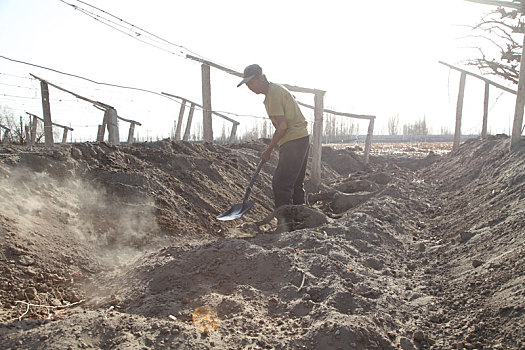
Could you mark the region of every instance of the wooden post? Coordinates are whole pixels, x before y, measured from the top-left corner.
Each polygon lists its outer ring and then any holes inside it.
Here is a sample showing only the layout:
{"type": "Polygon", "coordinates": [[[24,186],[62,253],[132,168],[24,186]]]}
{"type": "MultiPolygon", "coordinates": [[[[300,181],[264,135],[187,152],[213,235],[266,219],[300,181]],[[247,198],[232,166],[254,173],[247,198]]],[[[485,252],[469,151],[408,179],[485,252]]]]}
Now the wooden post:
{"type": "Polygon", "coordinates": [[[195,105],[196,104],[192,103],[190,109],[187,122],[186,127],[183,138],[183,141],[188,141],[190,133],[193,115],[194,113],[195,105]]]}
{"type": "Polygon", "coordinates": [[[461,74],[459,90],[457,104],[456,115],[456,119],[455,132],[454,139],[453,150],[457,150],[460,144],[461,130],[461,123],[463,104],[464,95],[466,79],[466,73],[462,72],[461,74]]]}
{"type": "Polygon", "coordinates": [[[105,124],[103,123],[102,125],[98,125],[97,140],[97,142],[103,142],[104,140],[105,128],[105,124]]]}
{"type": "Polygon", "coordinates": [[[127,142],[128,144],[132,144],[133,142],[134,131],[135,127],[135,123],[133,122],[131,122],[128,134],[128,138],[127,142]]]}
{"type": "Polygon", "coordinates": [[[312,153],[311,178],[311,182],[316,190],[319,188],[321,180],[321,161],[322,145],[321,141],[323,130],[323,125],[324,95],[325,91],[316,91],[314,97],[314,125],[313,130],[312,153]]]}
{"type": "Polygon", "coordinates": [[[176,126],[176,130],[174,136],[176,141],[181,140],[181,130],[185,107],[187,101],[184,99],[182,99],[181,107],[180,108],[178,122],[176,126]]]}
{"type": "Polygon", "coordinates": [[[31,145],[34,145],[36,142],[36,136],[37,130],[38,120],[37,116],[32,116],[31,134],[31,145]]]}
{"type": "Polygon", "coordinates": [[[68,129],[66,128],[64,128],[63,131],[62,144],[66,144],[67,143],[68,129]]]}
{"type": "Polygon", "coordinates": [[[237,128],[238,124],[233,123],[232,126],[231,135],[230,133],[229,143],[234,143],[235,141],[237,128]]]}
{"type": "Polygon", "coordinates": [[[9,129],[5,129],[3,136],[2,143],[3,144],[9,144],[10,142],[10,131],[9,129]]]}
{"type": "Polygon", "coordinates": [[[30,140],[30,126],[26,125],[24,127],[26,144],[29,145],[31,145],[30,140]]]}
{"type": "Polygon", "coordinates": [[[45,147],[52,147],[54,143],[53,137],[52,124],[50,108],[49,97],[49,91],[47,82],[42,80],[41,83],[42,107],[43,107],[44,123],[45,147]]]}
{"type": "Polygon", "coordinates": [[[522,53],[520,63],[520,68],[518,88],[515,110],[512,133],[511,140],[511,150],[515,150],[519,147],[521,140],[521,136],[523,124],[523,120],[525,101],[525,38],[524,34],[524,41],[522,47],[522,53]]]}
{"type": "Polygon", "coordinates": [[[483,120],[481,136],[484,140],[487,136],[487,128],[488,116],[489,98],[489,94],[490,84],[487,82],[485,82],[484,106],[483,120]]]}
{"type": "Polygon", "coordinates": [[[368,130],[365,143],[364,156],[364,163],[367,164],[369,163],[369,154],[370,152],[372,139],[374,126],[375,119],[370,119],[369,122],[368,130]]]}
{"type": "Polygon", "coordinates": [[[202,77],[202,88],[203,110],[203,138],[204,142],[213,142],[212,117],[211,94],[210,70],[210,66],[204,63],[201,65],[202,77]]]}
{"type": "Polygon", "coordinates": [[[118,117],[117,112],[114,108],[109,108],[105,113],[105,117],[107,125],[108,131],[108,141],[110,144],[117,145],[119,144],[119,142],[118,117]]]}

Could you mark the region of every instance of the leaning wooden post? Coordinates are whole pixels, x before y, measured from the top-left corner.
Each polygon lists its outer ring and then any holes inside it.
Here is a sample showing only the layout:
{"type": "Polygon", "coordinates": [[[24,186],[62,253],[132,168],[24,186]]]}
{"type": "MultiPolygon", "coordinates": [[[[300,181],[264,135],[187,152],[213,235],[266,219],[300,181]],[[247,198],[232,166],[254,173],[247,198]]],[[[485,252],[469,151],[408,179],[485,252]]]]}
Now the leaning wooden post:
{"type": "Polygon", "coordinates": [[[484,140],[487,136],[487,128],[488,116],[489,98],[489,94],[490,84],[487,82],[485,82],[484,106],[483,120],[481,136],[484,140]]]}
{"type": "Polygon", "coordinates": [[[466,73],[462,72],[461,74],[459,90],[457,103],[455,133],[454,137],[453,150],[457,150],[460,144],[461,130],[461,122],[463,106],[464,93],[466,80],[466,73]]]}
{"type": "Polygon", "coordinates": [[[372,117],[369,121],[368,131],[367,134],[365,143],[364,156],[364,163],[367,164],[369,163],[369,154],[370,152],[372,139],[374,126],[375,119],[373,118],[372,117]]]}
{"type": "Polygon", "coordinates": [[[68,129],[66,128],[64,128],[63,131],[62,144],[66,144],[67,143],[68,129]]]}
{"type": "Polygon", "coordinates": [[[188,141],[190,133],[192,121],[193,116],[195,108],[195,104],[193,103],[191,103],[191,105],[189,113],[187,122],[186,127],[183,138],[183,141],[188,141]]]}
{"type": "Polygon", "coordinates": [[[206,64],[201,64],[202,78],[202,88],[203,110],[203,138],[204,142],[213,142],[212,117],[211,94],[210,70],[210,66],[206,64]]]}
{"type": "Polygon", "coordinates": [[[314,104],[314,125],[313,130],[312,153],[311,180],[311,182],[316,190],[319,188],[321,180],[321,160],[322,146],[321,141],[323,130],[323,119],[324,101],[323,101],[325,92],[317,90],[315,93],[314,98],[315,103],[314,104]]]}
{"type": "Polygon", "coordinates": [[[176,126],[176,130],[174,136],[176,141],[181,140],[181,130],[183,118],[185,110],[185,106],[187,101],[184,99],[182,99],[182,101],[179,113],[178,122],[176,126]]]}
{"type": "Polygon", "coordinates": [[[52,124],[50,108],[49,97],[49,92],[48,85],[46,81],[41,80],[41,87],[42,103],[44,119],[44,124],[45,146],[48,147],[52,147],[54,143],[53,137],[52,124]]]}
{"type": "Polygon", "coordinates": [[[229,143],[234,143],[235,141],[237,128],[238,124],[234,123],[233,123],[231,132],[229,140],[229,143]]]}
{"type": "Polygon", "coordinates": [[[511,140],[511,150],[515,150],[519,147],[521,140],[521,136],[523,124],[523,120],[525,101],[525,38],[524,34],[524,41],[522,47],[522,53],[520,63],[520,68],[518,88],[517,95],[513,125],[511,140]]]}
{"type": "Polygon", "coordinates": [[[131,122],[128,134],[128,138],[127,142],[128,144],[132,144],[133,143],[134,131],[135,127],[135,123],[133,122],[131,122]]]}

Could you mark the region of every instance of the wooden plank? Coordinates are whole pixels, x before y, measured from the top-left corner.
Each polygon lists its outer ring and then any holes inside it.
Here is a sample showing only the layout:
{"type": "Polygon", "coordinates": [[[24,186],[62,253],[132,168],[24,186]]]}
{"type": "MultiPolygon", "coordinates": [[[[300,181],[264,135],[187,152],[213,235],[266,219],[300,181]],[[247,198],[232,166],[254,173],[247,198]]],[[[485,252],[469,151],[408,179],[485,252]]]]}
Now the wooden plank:
{"type": "Polygon", "coordinates": [[[131,122],[133,123],[130,123],[130,128],[129,128],[127,144],[132,144],[134,139],[134,135],[135,123],[131,122]]]}
{"type": "Polygon", "coordinates": [[[41,86],[42,104],[44,119],[44,125],[45,147],[53,147],[54,142],[53,137],[52,124],[50,108],[49,97],[49,90],[47,82],[40,80],[41,86]]]}
{"type": "Polygon", "coordinates": [[[140,126],[142,125],[141,123],[133,120],[127,119],[117,115],[117,119],[120,120],[140,126]]]}
{"type": "MultiPolygon", "coordinates": [[[[323,109],[324,112],[327,113],[335,115],[353,118],[360,119],[367,119],[365,120],[375,119],[375,116],[369,115],[363,115],[347,113],[339,112],[328,109],[323,109]]],[[[301,102],[297,101],[298,104],[307,108],[314,109],[315,111],[315,107],[301,102]]]]}
{"type": "MultiPolygon", "coordinates": [[[[186,58],[196,61],[201,62],[201,63],[218,69],[235,76],[243,78],[243,73],[234,70],[223,66],[219,64],[191,55],[186,55],[186,58]]],[[[310,93],[314,94],[318,91],[322,91],[324,93],[325,91],[320,90],[295,86],[287,84],[281,84],[291,91],[297,92],[310,93]]]]}
{"type": "Polygon", "coordinates": [[[42,82],[43,81],[52,86],[60,90],[68,93],[78,98],[91,103],[95,105],[97,105],[105,109],[112,108],[112,107],[106,104],[96,101],[87,98],[70,91],[56,85],[36,76],[30,73],[30,75],[39,80],[42,82]]]}
{"type": "Polygon", "coordinates": [[[487,128],[488,118],[489,98],[489,94],[490,84],[487,82],[485,82],[484,106],[481,137],[484,139],[487,137],[487,128]]]}
{"type": "Polygon", "coordinates": [[[457,104],[456,113],[456,120],[454,140],[453,146],[453,150],[457,150],[460,144],[461,130],[461,124],[463,105],[465,87],[466,79],[466,72],[461,73],[457,104]]]}
{"type": "Polygon", "coordinates": [[[234,70],[231,69],[204,59],[191,55],[186,55],[186,58],[197,61],[203,64],[216,68],[225,72],[241,78],[243,77],[243,74],[234,70]]]}
{"type": "Polygon", "coordinates": [[[525,34],[524,37],[522,47],[522,52],[520,64],[520,70],[519,77],[518,90],[516,102],[515,109],[511,139],[511,146],[510,144],[511,151],[518,149],[521,141],[522,128],[523,124],[523,120],[525,101],[525,61],[525,34]]]}
{"type": "MultiPolygon", "coordinates": [[[[53,122],[52,125],[56,126],[73,131],[74,129],[70,127],[66,126],[53,122]]],[[[33,114],[26,112],[29,116],[33,116],[35,119],[35,117],[40,120],[43,121],[44,121],[44,119],[37,116],[33,114]]]]}
{"type": "Polygon", "coordinates": [[[180,107],[178,121],[177,123],[174,138],[175,136],[175,140],[181,140],[181,133],[183,118],[185,110],[186,100],[183,99],[180,107]]]}
{"type": "Polygon", "coordinates": [[[201,64],[202,82],[203,120],[203,142],[213,142],[212,116],[211,91],[210,70],[210,66],[206,64],[201,64]]]}
{"type": "Polygon", "coordinates": [[[481,80],[485,82],[487,82],[496,87],[500,89],[513,94],[517,94],[517,91],[511,89],[502,85],[492,81],[479,75],[465,70],[441,61],[438,62],[450,68],[474,77],[481,80]]]}
{"type": "Polygon", "coordinates": [[[324,92],[318,91],[314,96],[315,109],[314,110],[314,125],[313,130],[312,153],[311,178],[311,182],[316,190],[319,189],[320,184],[321,180],[321,162],[322,144],[321,140],[323,132],[323,121],[324,99],[324,92]]]}
{"type": "Polygon", "coordinates": [[[280,84],[282,85],[288,89],[290,91],[304,93],[311,93],[315,95],[315,94],[320,93],[326,93],[326,91],[321,90],[317,89],[307,88],[296,86],[288,84],[280,84]]]}
{"type": "Polygon", "coordinates": [[[193,103],[191,103],[190,109],[187,121],[186,127],[183,138],[183,141],[188,141],[190,134],[191,127],[192,123],[193,116],[195,108],[196,105],[193,103]]]}
{"type": "Polygon", "coordinates": [[[368,130],[365,142],[364,157],[364,163],[367,164],[369,163],[369,155],[370,153],[372,140],[374,127],[375,119],[370,119],[369,123],[368,130]]]}

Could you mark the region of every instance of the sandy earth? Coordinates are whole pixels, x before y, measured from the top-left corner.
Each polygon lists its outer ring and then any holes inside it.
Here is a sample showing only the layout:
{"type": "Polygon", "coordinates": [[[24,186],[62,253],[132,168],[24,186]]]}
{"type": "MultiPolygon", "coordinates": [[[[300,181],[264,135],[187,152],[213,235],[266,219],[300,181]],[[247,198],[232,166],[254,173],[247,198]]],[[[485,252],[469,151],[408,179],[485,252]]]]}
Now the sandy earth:
{"type": "Polygon", "coordinates": [[[503,136],[465,142],[457,152],[445,153],[410,147],[402,152],[389,146],[372,154],[368,167],[353,149],[323,148],[323,182],[321,192],[315,192],[309,183],[309,212],[296,207],[288,213],[298,221],[294,231],[276,233],[276,219],[258,227],[255,223],[264,219],[273,210],[270,185],[277,154],[264,166],[251,194],[256,206],[240,219],[223,223],[214,217],[241,201],[265,140],[230,146],[167,141],[115,147],[98,142],[70,145],[53,149],[0,147],[0,344],[7,349],[406,349],[525,349],[525,142],[517,152],[509,153],[509,139],[503,136]]]}

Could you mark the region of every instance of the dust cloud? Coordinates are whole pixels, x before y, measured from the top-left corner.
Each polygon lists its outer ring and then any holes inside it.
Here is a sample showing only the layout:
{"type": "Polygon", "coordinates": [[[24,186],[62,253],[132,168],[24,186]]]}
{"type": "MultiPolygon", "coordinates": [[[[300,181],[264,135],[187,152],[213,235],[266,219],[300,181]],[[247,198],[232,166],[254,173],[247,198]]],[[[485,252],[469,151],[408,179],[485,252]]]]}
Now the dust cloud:
{"type": "Polygon", "coordinates": [[[147,198],[133,202],[120,200],[109,196],[104,188],[74,176],[57,179],[45,172],[38,173],[26,168],[11,169],[6,167],[0,167],[0,203],[3,215],[16,223],[19,232],[24,232],[30,241],[33,236],[65,234],[73,241],[95,252],[104,264],[113,263],[117,264],[124,263],[144,252],[145,248],[160,236],[154,213],[155,207],[152,198],[147,198]]]}

